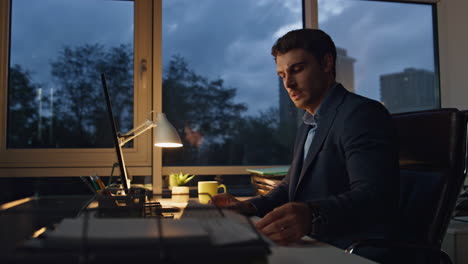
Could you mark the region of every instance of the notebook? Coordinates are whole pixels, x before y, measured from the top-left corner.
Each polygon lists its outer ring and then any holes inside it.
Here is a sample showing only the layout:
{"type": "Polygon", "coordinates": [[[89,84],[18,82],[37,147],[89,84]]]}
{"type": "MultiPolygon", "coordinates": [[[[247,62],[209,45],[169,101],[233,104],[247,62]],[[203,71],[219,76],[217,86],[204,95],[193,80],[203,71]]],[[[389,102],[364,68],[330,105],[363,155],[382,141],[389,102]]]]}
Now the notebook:
{"type": "Polygon", "coordinates": [[[269,176],[282,176],[286,175],[289,169],[289,166],[284,166],[282,167],[274,167],[255,169],[247,169],[248,172],[260,175],[269,176]]]}

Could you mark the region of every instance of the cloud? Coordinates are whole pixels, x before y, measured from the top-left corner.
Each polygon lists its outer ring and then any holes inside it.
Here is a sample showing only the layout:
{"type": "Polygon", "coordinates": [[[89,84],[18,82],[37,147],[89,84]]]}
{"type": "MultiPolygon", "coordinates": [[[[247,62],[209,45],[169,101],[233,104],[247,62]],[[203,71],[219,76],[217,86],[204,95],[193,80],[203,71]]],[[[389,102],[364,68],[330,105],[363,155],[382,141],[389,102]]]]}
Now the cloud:
{"type": "Polygon", "coordinates": [[[291,24],[286,25],[281,27],[276,31],[273,34],[273,39],[275,40],[281,37],[288,32],[292,30],[299,29],[303,27],[302,25],[302,21],[300,22],[298,22],[291,24]]]}
{"type": "Polygon", "coordinates": [[[166,65],[171,55],[178,54],[185,58],[189,65],[196,73],[211,79],[220,78],[224,79],[226,87],[233,87],[237,89],[237,101],[246,103],[249,108],[249,114],[255,114],[260,110],[264,110],[272,106],[278,106],[278,82],[275,72],[275,67],[273,59],[270,54],[271,47],[276,39],[274,34],[282,28],[287,33],[286,24],[293,28],[301,28],[301,13],[292,13],[301,4],[300,0],[287,1],[269,0],[252,1],[248,0],[238,0],[236,1],[187,1],[163,10],[163,25],[178,24],[176,34],[169,33],[168,26],[164,26],[163,35],[163,67],[166,65]],[[200,20],[195,23],[186,19],[186,12],[193,12],[194,4],[199,5],[198,9],[203,10],[204,14],[199,16],[200,20]],[[296,2],[295,6],[290,2],[296,2]]]}
{"type": "MultiPolygon", "coordinates": [[[[276,38],[290,30],[302,27],[301,0],[242,0],[230,1],[208,0],[199,1],[185,0],[163,1],[163,68],[171,56],[177,54],[183,56],[191,68],[197,73],[210,79],[223,78],[227,87],[238,88],[238,100],[247,103],[252,114],[261,109],[265,109],[278,104],[277,95],[278,84],[273,60],[270,54],[270,49],[276,38]]],[[[12,18],[19,18],[14,28],[12,61],[24,65],[45,83],[50,79],[48,63],[57,56],[57,52],[65,45],[75,46],[90,43],[99,43],[112,46],[133,41],[133,3],[122,1],[104,1],[84,0],[71,3],[66,3],[61,0],[44,0],[42,1],[14,1],[14,7],[22,12],[12,18]]]]}
{"type": "Polygon", "coordinates": [[[277,9],[277,12],[285,12],[293,14],[299,14],[299,16],[302,12],[302,1],[294,0],[284,0],[280,1],[276,0],[257,0],[252,3],[257,7],[264,8],[267,6],[271,6],[280,4],[280,6],[282,7],[277,9]],[[281,8],[287,8],[285,9],[287,10],[282,10],[281,8]]]}
{"type": "Polygon", "coordinates": [[[11,64],[20,64],[33,73],[34,80],[46,84],[50,84],[50,62],[58,56],[58,52],[66,45],[74,47],[81,45],[98,43],[109,46],[116,46],[122,43],[128,44],[133,42],[133,3],[129,2],[115,1],[78,1],[68,2],[57,0],[43,0],[41,1],[13,1],[11,44],[11,64]]]}
{"type": "Polygon", "coordinates": [[[255,41],[248,41],[239,39],[231,44],[227,49],[223,71],[221,75],[228,85],[237,88],[238,96],[238,100],[248,104],[250,114],[269,108],[271,106],[277,106],[278,100],[278,83],[276,75],[276,69],[273,58],[270,54],[272,42],[268,39],[259,39],[255,41]]]}
{"type": "Polygon", "coordinates": [[[262,7],[272,4],[275,1],[273,0],[257,0],[255,4],[257,5],[255,6],[262,7]]]}
{"type": "Polygon", "coordinates": [[[297,14],[301,15],[302,13],[302,5],[301,1],[293,0],[284,0],[283,3],[285,8],[287,8],[290,13],[293,14],[297,14]]]}
{"type": "Polygon", "coordinates": [[[168,33],[173,33],[177,30],[178,26],[178,24],[176,23],[171,24],[167,25],[167,29],[168,33]]]}
{"type": "MultiPolygon", "coordinates": [[[[248,103],[252,112],[278,105],[278,82],[270,52],[271,45],[289,30],[302,28],[301,0],[242,0],[230,1],[208,0],[199,1],[187,0],[163,0],[163,68],[171,56],[177,54],[182,55],[196,72],[211,79],[224,78],[226,86],[238,88],[238,100],[248,103]]],[[[386,73],[400,71],[409,66],[427,69],[434,69],[431,7],[426,5],[368,1],[332,0],[319,0],[319,26],[331,35],[337,46],[345,48],[350,56],[356,59],[355,68],[355,85],[359,93],[375,99],[379,98],[379,75],[386,73]]],[[[120,1],[83,1],[44,0],[40,1],[13,1],[13,8],[21,11],[13,17],[12,51],[11,62],[25,65],[38,76],[47,76],[49,69],[43,65],[48,64],[63,45],[78,45],[98,42],[112,46],[133,41],[133,13],[132,2],[120,1]]]]}
{"type": "Polygon", "coordinates": [[[319,0],[318,2],[319,14],[319,24],[324,23],[330,19],[332,17],[338,16],[344,12],[348,7],[352,6],[352,1],[348,0],[319,0]]]}

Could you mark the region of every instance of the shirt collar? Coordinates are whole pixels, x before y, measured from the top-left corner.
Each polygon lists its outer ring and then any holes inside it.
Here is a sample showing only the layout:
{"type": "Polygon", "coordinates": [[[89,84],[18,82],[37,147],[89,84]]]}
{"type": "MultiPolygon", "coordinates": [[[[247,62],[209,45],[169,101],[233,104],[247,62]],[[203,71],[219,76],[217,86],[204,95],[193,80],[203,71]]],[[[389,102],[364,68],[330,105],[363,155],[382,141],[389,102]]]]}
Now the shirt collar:
{"type": "Polygon", "coordinates": [[[312,126],[316,125],[316,121],[315,116],[317,115],[313,115],[306,111],[305,112],[302,118],[304,123],[304,124],[308,125],[312,125],[312,126]]]}
{"type": "Polygon", "coordinates": [[[319,120],[321,115],[326,112],[331,100],[332,100],[330,95],[332,90],[339,84],[335,82],[328,91],[326,96],[317,109],[316,113],[313,115],[306,111],[305,112],[302,118],[304,123],[304,124],[313,126],[317,124],[319,120]]]}

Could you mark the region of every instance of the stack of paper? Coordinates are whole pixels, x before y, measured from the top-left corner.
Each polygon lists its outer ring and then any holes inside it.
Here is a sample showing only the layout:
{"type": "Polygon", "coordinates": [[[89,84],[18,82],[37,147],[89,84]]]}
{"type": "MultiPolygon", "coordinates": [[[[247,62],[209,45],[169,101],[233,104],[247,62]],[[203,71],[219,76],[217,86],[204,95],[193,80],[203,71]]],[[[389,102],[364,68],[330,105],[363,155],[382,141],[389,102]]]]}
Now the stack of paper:
{"type": "Polygon", "coordinates": [[[257,194],[263,195],[267,193],[273,189],[276,185],[280,183],[287,173],[289,169],[288,165],[283,167],[276,167],[256,169],[247,169],[247,171],[251,173],[251,181],[253,185],[257,190],[257,194]]]}

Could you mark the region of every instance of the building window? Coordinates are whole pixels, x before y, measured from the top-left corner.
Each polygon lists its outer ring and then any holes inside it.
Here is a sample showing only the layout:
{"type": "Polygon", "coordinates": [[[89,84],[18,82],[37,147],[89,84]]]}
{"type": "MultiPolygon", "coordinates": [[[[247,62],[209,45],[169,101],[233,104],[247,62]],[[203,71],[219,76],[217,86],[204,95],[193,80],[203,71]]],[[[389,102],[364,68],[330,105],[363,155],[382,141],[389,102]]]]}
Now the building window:
{"type": "MultiPolygon", "coordinates": [[[[163,110],[181,135],[184,145],[181,149],[163,150],[163,166],[208,166],[271,165],[288,164],[292,158],[292,149],[298,118],[296,108],[291,109],[290,101],[277,77],[275,63],[270,53],[271,47],[278,37],[290,30],[303,27],[302,0],[284,1],[280,0],[264,1],[228,1],[206,0],[202,1],[182,0],[176,2],[163,0],[163,110]]],[[[204,173],[222,174],[226,172],[225,167],[218,170],[204,173]]]]}
{"type": "Polygon", "coordinates": [[[338,0],[332,1],[318,0],[318,13],[319,27],[330,34],[334,40],[338,50],[337,61],[337,79],[349,90],[381,102],[393,113],[432,109],[440,107],[437,51],[434,44],[436,36],[435,32],[437,28],[434,24],[435,4],[397,3],[379,1],[345,0],[338,0]]]}

